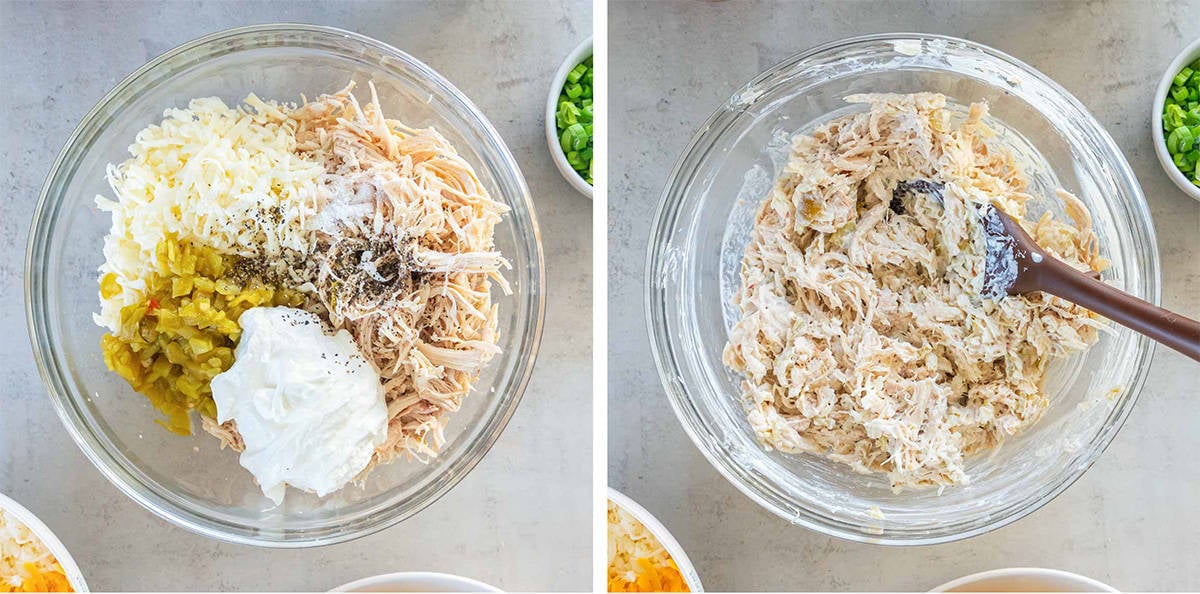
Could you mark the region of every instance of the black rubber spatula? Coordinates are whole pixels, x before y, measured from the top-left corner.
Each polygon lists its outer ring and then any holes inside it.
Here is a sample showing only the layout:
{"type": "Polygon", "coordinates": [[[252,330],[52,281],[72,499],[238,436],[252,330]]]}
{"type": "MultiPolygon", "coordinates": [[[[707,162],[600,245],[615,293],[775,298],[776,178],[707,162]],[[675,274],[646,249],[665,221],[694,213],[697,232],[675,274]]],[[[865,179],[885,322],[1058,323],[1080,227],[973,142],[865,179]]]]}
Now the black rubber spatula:
{"type": "Polygon", "coordinates": [[[1004,296],[1040,291],[1052,294],[1088,309],[1186,355],[1200,362],[1200,323],[1137,298],[1104,283],[1046,254],[1014,219],[996,207],[984,204],[979,210],[987,242],[983,296],[998,299],[1004,296]]]}

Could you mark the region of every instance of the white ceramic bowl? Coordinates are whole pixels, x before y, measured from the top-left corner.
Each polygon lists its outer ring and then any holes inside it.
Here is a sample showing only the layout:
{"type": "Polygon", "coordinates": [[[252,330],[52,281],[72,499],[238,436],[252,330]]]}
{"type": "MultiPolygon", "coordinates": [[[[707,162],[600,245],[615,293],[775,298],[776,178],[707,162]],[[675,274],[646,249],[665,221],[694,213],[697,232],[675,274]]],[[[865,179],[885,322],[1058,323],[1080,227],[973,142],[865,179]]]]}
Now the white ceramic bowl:
{"type": "Polygon", "coordinates": [[[1036,568],[1005,568],[973,574],[946,583],[933,589],[932,592],[1118,592],[1114,588],[1091,578],[1060,570],[1036,568]]]}
{"type": "Polygon", "coordinates": [[[1200,57],[1200,39],[1196,39],[1183,50],[1170,64],[1159,83],[1152,107],[1152,131],[1155,152],[1163,169],[1171,180],[1186,194],[1196,200],[1200,201],[1200,187],[1193,185],[1175,165],[1167,149],[1162,126],[1162,113],[1165,100],[1173,78],[1188,64],[1200,57]]]}
{"type": "Polygon", "coordinates": [[[402,572],[381,575],[360,579],[331,590],[331,592],[501,592],[499,588],[468,578],[444,573],[426,572],[402,572]]]}
{"type": "Polygon", "coordinates": [[[658,540],[667,551],[675,562],[685,583],[691,592],[704,592],[703,587],[698,574],[683,549],[666,528],[650,513],[631,499],[618,491],[610,487],[608,491],[608,498],[633,516],[645,526],[658,540]]]}
{"type": "Polygon", "coordinates": [[[593,37],[589,37],[571,51],[558,69],[552,81],[546,103],[544,125],[549,151],[556,166],[562,176],[570,183],[573,188],[590,199],[593,195],[593,187],[570,166],[560,145],[555,116],[559,97],[568,73],[577,65],[593,53],[593,37]]]}
{"type": "Polygon", "coordinates": [[[34,514],[5,495],[0,494],[0,508],[25,525],[38,537],[55,557],[61,566],[69,582],[76,592],[89,592],[88,587],[77,565],[64,546],[43,522],[39,520],[34,514]]]}

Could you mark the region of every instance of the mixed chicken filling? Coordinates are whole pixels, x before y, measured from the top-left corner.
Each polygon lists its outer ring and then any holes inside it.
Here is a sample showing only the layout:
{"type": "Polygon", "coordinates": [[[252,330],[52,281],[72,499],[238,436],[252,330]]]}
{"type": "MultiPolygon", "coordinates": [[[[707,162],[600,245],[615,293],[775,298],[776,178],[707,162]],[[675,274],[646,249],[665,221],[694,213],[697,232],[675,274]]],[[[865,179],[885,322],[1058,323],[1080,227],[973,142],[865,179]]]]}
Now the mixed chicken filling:
{"type": "Polygon", "coordinates": [[[742,262],[741,285],[734,298],[741,312],[724,352],[725,363],[743,376],[742,398],[748,420],[762,445],[785,452],[820,454],[864,473],[886,473],[894,489],[967,483],[964,458],[994,447],[1035,423],[1050,404],[1042,385],[1050,362],[1082,351],[1095,342],[1104,323],[1088,310],[1042,292],[996,299],[981,297],[985,243],[976,208],[989,204],[1016,218],[1043,249],[1083,271],[1102,271],[1108,264],[1100,255],[1089,215],[1079,200],[1063,190],[1056,193],[1070,222],[1046,214],[1026,221],[1027,182],[1013,155],[992,143],[985,103],[972,104],[966,114],[949,108],[943,95],[923,93],[911,95],[855,95],[846,100],[869,108],[793,138],[790,157],[761,208],[742,262]]]}

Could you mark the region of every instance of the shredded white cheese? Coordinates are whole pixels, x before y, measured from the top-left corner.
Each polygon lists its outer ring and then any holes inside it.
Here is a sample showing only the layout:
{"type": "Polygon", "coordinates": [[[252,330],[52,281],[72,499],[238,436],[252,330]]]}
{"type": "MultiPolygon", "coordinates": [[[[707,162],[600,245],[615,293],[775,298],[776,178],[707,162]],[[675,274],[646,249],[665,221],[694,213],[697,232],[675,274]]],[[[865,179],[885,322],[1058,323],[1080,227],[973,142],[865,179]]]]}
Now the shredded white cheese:
{"type": "Polygon", "coordinates": [[[296,154],[295,123],[275,103],[266,103],[251,94],[243,106],[233,110],[216,97],[193,99],[187,109],[167,109],[162,122],[142,130],[128,150],[133,157],[118,165],[110,165],[106,175],[116,199],[97,196],[96,205],[112,215],[112,227],[104,242],[105,263],[99,268],[102,276],[112,272],[122,291],[103,300],[97,323],[116,333],[120,328],[120,308],[140,301],[145,289],[143,280],[154,270],[156,246],[170,233],[182,241],[192,240],[223,252],[249,256],[277,254],[286,249],[307,253],[310,241],[302,226],[314,207],[317,180],[324,166],[296,154]]]}

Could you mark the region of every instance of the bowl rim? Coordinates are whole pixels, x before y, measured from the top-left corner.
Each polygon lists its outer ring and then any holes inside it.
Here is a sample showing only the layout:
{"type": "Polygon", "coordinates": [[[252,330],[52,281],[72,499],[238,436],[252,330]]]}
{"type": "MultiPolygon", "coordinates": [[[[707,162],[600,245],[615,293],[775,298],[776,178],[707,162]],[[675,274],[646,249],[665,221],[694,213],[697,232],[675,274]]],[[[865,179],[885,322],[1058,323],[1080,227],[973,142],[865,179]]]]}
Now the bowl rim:
{"type": "Polygon", "coordinates": [[[627,511],[646,527],[659,541],[674,560],[691,592],[700,592],[704,591],[699,575],[683,548],[666,527],[652,514],[639,504],[623,493],[610,486],[607,490],[607,499],[627,511]]]}
{"type": "Polygon", "coordinates": [[[594,188],[592,184],[588,184],[569,164],[559,142],[555,117],[558,97],[570,70],[593,53],[593,37],[589,35],[572,50],[561,63],[554,76],[548,94],[544,116],[544,129],[549,152],[556,167],[565,180],[578,192],[590,199],[593,198],[594,188]]]}
{"type": "Polygon", "coordinates": [[[89,588],[78,565],[67,549],[48,526],[43,522],[31,511],[21,505],[4,493],[0,493],[0,510],[8,512],[27,527],[46,547],[53,554],[63,571],[73,589],[78,592],[90,592],[89,588]]]}
{"type": "MultiPolygon", "coordinates": [[[[503,592],[499,588],[478,580],[458,575],[441,572],[421,571],[413,571],[409,572],[395,572],[365,577],[343,584],[328,592],[355,592],[362,588],[369,587],[378,588],[382,586],[393,587],[397,586],[397,582],[402,582],[410,580],[434,580],[453,583],[458,586],[471,589],[475,592],[503,592]]],[[[445,590],[448,591],[469,591],[465,589],[461,590],[445,590]]]]}
{"type": "Polygon", "coordinates": [[[1095,592],[1118,592],[1118,590],[1109,585],[1092,578],[1075,573],[1063,570],[1033,567],[1012,567],[989,570],[970,574],[944,583],[930,590],[930,592],[945,592],[972,585],[978,582],[995,578],[1016,577],[1050,577],[1076,581],[1080,586],[1095,592]]]}
{"type": "Polygon", "coordinates": [[[652,355],[668,401],[689,439],[721,476],[755,503],[792,524],[848,541],[891,546],[919,546],[959,541],[993,531],[1025,518],[1050,502],[1081,478],[1111,444],[1131,413],[1145,382],[1156,345],[1147,339],[1140,354],[1141,360],[1124,391],[1128,403],[1115,410],[1112,422],[1097,433],[1098,445],[1080,465],[1056,485],[1024,508],[957,533],[913,536],[883,536],[821,522],[801,514],[788,514],[739,475],[740,469],[702,435],[704,421],[691,419],[693,405],[681,378],[675,374],[677,356],[670,337],[659,335],[658,326],[665,324],[666,315],[659,294],[667,298],[665,273],[681,266],[673,254],[665,262],[660,262],[660,252],[664,253],[680,215],[674,208],[676,188],[687,175],[685,168],[702,149],[701,144],[708,137],[727,126],[723,120],[728,114],[746,110],[760,96],[757,87],[779,73],[816,56],[841,48],[873,42],[938,41],[962,45],[1023,69],[1032,77],[1060,95],[1072,109],[1086,116],[1114,154],[1120,157],[1115,171],[1132,186],[1137,201],[1126,205],[1139,212],[1145,228],[1133,228],[1135,239],[1142,239],[1149,248],[1145,264],[1148,283],[1145,300],[1158,305],[1161,292],[1161,273],[1153,220],[1139,182],[1123,153],[1107,131],[1075,96],[1045,74],[1011,55],[981,43],[945,35],[900,31],[849,37],[821,44],[795,53],[757,75],[748,83],[737,89],[700,125],[676,160],[667,179],[654,215],[644,272],[643,303],[652,355]]]}
{"type": "Polygon", "coordinates": [[[545,324],[545,261],[536,211],[522,170],[498,131],[478,107],[444,76],[413,56],[389,44],[358,33],[334,27],[291,22],[277,22],[229,28],[209,33],[178,45],[153,58],[122,79],[89,110],[72,131],[46,175],[30,224],[25,256],[25,304],[26,322],[34,357],[49,398],[63,426],[86,457],[118,490],[158,517],[200,535],[222,541],[271,548],[306,548],[341,543],[377,533],[413,516],[439,500],[472,471],[490,451],[514,415],[531,380],[545,324]],[[514,202],[523,203],[528,217],[528,236],[519,238],[530,252],[530,266],[536,269],[530,280],[528,323],[520,336],[527,362],[513,374],[510,404],[483,419],[475,454],[458,458],[454,473],[443,472],[427,486],[423,500],[414,508],[377,518],[384,511],[398,507],[400,502],[374,507],[355,520],[339,527],[321,526],[319,535],[305,534],[315,529],[267,528],[239,522],[235,532],[226,521],[182,507],[174,493],[162,493],[130,472],[89,430],[87,434],[75,423],[66,403],[76,400],[60,381],[71,374],[62,371],[56,357],[40,347],[40,342],[48,340],[47,312],[36,310],[35,299],[45,293],[44,281],[35,273],[35,257],[45,253],[49,236],[40,232],[51,209],[51,192],[77,142],[109,106],[140,79],[179,55],[222,40],[270,33],[325,36],[350,40],[399,61],[418,71],[475,120],[513,176],[514,202]],[[133,487],[135,483],[144,488],[144,493],[133,487]]]}
{"type": "Polygon", "coordinates": [[[1183,48],[1166,69],[1158,85],[1151,108],[1151,129],[1155,153],[1161,167],[1174,184],[1186,195],[1200,202],[1200,188],[1191,183],[1175,165],[1166,147],[1166,141],[1162,127],[1162,115],[1167,93],[1175,76],[1180,72],[1185,65],[1200,57],[1200,38],[1197,38],[1183,48]]]}

